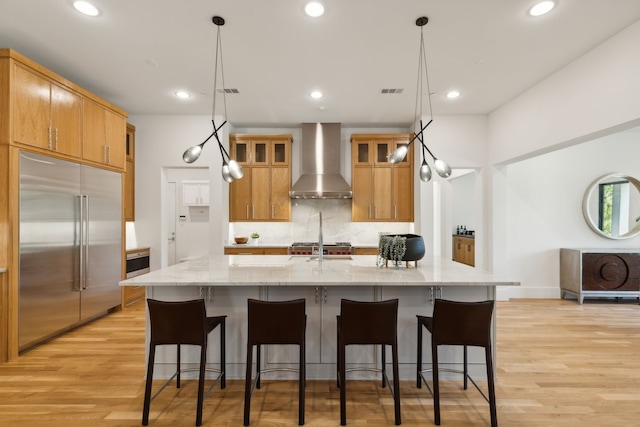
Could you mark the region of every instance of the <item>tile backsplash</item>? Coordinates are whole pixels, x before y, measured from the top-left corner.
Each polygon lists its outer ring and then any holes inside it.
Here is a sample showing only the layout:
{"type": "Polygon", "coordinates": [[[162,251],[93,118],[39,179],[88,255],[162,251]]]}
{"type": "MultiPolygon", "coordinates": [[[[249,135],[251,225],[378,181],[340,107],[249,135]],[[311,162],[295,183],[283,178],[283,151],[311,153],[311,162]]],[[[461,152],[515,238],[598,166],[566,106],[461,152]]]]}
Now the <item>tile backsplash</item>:
{"type": "Polygon", "coordinates": [[[228,244],[232,244],[235,236],[249,236],[254,232],[260,233],[260,244],[287,245],[295,241],[317,241],[319,234],[319,212],[322,212],[323,220],[323,239],[325,243],[339,242],[350,242],[355,245],[376,246],[378,242],[378,235],[385,233],[413,233],[413,223],[399,222],[351,222],[351,207],[352,201],[348,199],[293,199],[292,204],[292,217],[291,222],[237,222],[229,224],[228,244]]]}

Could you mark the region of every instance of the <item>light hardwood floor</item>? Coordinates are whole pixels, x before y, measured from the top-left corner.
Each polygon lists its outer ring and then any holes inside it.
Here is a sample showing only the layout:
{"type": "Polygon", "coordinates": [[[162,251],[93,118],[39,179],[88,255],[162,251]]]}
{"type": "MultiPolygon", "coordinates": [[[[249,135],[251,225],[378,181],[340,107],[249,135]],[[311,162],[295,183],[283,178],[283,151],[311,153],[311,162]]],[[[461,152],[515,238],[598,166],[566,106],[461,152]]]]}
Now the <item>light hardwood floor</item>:
{"type": "MultiPolygon", "coordinates": [[[[640,426],[640,305],[633,301],[588,301],[582,306],[573,301],[551,300],[513,300],[497,304],[497,384],[498,421],[501,426],[640,426]]],[[[26,353],[14,362],[0,366],[0,426],[58,426],[62,427],[99,426],[140,426],[144,383],[144,304],[133,308],[112,314],[26,353]]],[[[252,400],[252,426],[297,426],[297,390],[295,381],[265,381],[252,400]]],[[[378,382],[351,380],[348,391],[347,421],[350,426],[394,425],[392,400],[386,389],[380,389],[378,382]]],[[[488,407],[474,389],[463,391],[459,382],[447,381],[442,390],[442,426],[490,426],[488,407]]],[[[195,382],[185,382],[183,389],[168,388],[152,403],[150,426],[193,426],[195,421],[195,382]]],[[[203,422],[205,426],[242,426],[243,381],[229,381],[226,390],[215,389],[205,401],[203,422]]],[[[339,426],[339,392],[333,381],[307,381],[306,426],[339,426]]],[[[433,425],[432,401],[426,389],[418,390],[413,381],[403,381],[401,387],[403,426],[433,425]]]]}

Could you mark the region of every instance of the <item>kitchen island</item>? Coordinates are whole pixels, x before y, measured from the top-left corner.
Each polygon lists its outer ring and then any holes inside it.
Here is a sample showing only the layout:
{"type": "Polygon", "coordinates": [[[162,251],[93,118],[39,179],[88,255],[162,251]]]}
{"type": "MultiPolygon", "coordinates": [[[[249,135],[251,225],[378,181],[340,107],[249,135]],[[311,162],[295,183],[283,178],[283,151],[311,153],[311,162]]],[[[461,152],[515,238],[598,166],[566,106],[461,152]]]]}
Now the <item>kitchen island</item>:
{"type": "MultiPolygon", "coordinates": [[[[496,295],[496,286],[518,286],[518,282],[499,277],[490,273],[439,257],[426,257],[419,261],[417,266],[380,268],[376,266],[376,256],[325,257],[322,263],[315,257],[280,255],[267,256],[227,255],[213,255],[178,264],[120,282],[122,286],[146,286],[147,298],[174,301],[201,298],[206,300],[209,315],[227,315],[227,378],[243,378],[246,340],[247,299],[278,300],[305,298],[307,315],[307,375],[309,379],[324,379],[335,378],[336,348],[336,317],[339,313],[341,298],[365,301],[376,301],[399,298],[398,331],[400,372],[403,379],[415,378],[416,350],[416,315],[431,315],[435,298],[467,301],[494,300],[496,295]]],[[[264,355],[265,367],[296,366],[298,353],[293,346],[274,346],[267,348],[264,355]]],[[[371,346],[349,346],[346,359],[351,364],[373,368],[379,364],[378,349],[371,346]]],[[[175,350],[169,346],[156,353],[157,376],[169,376],[175,363],[175,350]]],[[[454,348],[442,349],[441,358],[449,368],[457,368],[462,362],[462,352],[454,348]]],[[[482,377],[484,354],[482,350],[472,348],[469,352],[470,370],[482,377]]],[[[198,351],[184,349],[182,360],[197,365],[198,351]]],[[[215,364],[219,357],[219,348],[213,343],[209,348],[208,360],[215,364]]],[[[370,372],[358,374],[365,378],[372,377],[370,372]]]]}

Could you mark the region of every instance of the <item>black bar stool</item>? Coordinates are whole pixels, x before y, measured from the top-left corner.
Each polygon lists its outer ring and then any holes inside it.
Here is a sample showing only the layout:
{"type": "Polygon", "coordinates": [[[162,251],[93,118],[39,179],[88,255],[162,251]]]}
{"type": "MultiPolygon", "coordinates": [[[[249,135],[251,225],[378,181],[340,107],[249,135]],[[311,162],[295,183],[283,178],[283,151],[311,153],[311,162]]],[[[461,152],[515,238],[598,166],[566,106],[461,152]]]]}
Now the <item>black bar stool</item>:
{"type": "Polygon", "coordinates": [[[200,426],[202,422],[202,408],[204,399],[220,380],[222,389],[226,387],[225,368],[225,326],[226,316],[207,317],[205,303],[203,299],[178,302],[169,302],[147,299],[151,332],[150,333],[149,351],[143,412],[142,424],[148,426],[150,402],[176,377],[177,388],[180,388],[180,372],[195,371],[195,369],[187,369],[181,370],[180,353],[180,346],[184,344],[200,346],[201,350],[200,358],[196,426],[200,426]],[[151,396],[155,353],[157,345],[177,345],[177,364],[176,371],[153,396],[151,396]],[[209,333],[215,329],[220,324],[220,341],[221,361],[219,370],[206,369],[207,339],[209,333]],[[206,370],[219,373],[205,395],[204,390],[205,374],[206,370]]]}
{"type": "Polygon", "coordinates": [[[497,416],[491,344],[491,329],[494,301],[470,302],[459,302],[436,299],[434,304],[433,317],[429,317],[417,315],[418,331],[417,372],[417,387],[421,388],[423,380],[434,399],[434,416],[436,425],[440,425],[439,371],[461,373],[464,377],[464,389],[467,390],[468,378],[489,404],[492,427],[497,427],[497,416]],[[476,346],[485,348],[486,366],[489,398],[468,374],[467,355],[467,346],[476,346]],[[438,368],[438,354],[437,349],[439,345],[462,345],[464,353],[463,371],[438,368]],[[431,333],[432,361],[432,369],[422,370],[422,327],[426,328],[431,333]],[[428,371],[432,371],[433,379],[433,389],[432,391],[423,374],[428,371]]]}
{"type": "Polygon", "coordinates": [[[365,345],[381,345],[381,370],[373,369],[375,371],[380,371],[382,375],[382,388],[389,382],[386,372],[386,345],[391,345],[392,352],[393,387],[390,391],[394,399],[395,421],[396,426],[401,424],[399,377],[397,342],[397,325],[398,299],[376,302],[364,302],[342,299],[340,314],[337,318],[337,330],[338,352],[337,364],[338,372],[337,384],[340,389],[340,419],[341,425],[346,425],[346,372],[356,370],[372,370],[364,368],[354,368],[346,369],[346,346],[354,344],[365,345]]]}
{"type": "Polygon", "coordinates": [[[250,403],[254,388],[260,388],[260,381],[261,373],[277,371],[290,371],[295,369],[283,368],[276,368],[265,370],[261,370],[261,344],[299,344],[299,426],[304,424],[306,369],[305,371],[306,357],[306,310],[306,299],[301,299],[286,301],[264,301],[248,299],[248,328],[247,353],[244,410],[244,426],[248,426],[250,422],[250,403]],[[253,364],[252,360],[253,352],[253,346],[256,346],[256,377],[252,383],[252,376],[253,364]]]}

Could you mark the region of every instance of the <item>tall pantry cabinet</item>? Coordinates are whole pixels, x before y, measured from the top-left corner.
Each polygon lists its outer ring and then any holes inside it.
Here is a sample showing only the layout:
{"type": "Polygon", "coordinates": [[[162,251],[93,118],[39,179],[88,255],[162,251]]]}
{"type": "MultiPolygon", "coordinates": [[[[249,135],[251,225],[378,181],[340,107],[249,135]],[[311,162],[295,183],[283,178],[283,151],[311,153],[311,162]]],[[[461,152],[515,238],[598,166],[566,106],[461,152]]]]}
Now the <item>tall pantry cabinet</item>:
{"type": "Polygon", "coordinates": [[[125,154],[126,112],[11,49],[0,48],[0,268],[7,268],[0,292],[0,319],[6,319],[0,326],[0,363],[18,357],[19,236],[20,227],[19,206],[19,151],[41,154],[122,173],[125,168],[125,154]]]}

